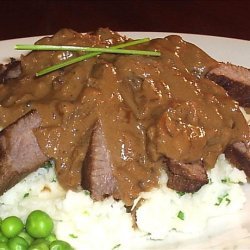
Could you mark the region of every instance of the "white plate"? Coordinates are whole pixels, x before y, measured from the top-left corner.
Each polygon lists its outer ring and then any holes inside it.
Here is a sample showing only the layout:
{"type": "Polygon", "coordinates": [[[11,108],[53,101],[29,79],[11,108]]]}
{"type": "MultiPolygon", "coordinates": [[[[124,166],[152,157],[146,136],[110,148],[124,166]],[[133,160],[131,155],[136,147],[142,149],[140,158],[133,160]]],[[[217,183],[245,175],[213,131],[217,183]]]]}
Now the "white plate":
{"type": "MultiPolygon", "coordinates": [[[[148,249],[186,249],[203,249],[231,249],[250,249],[250,183],[244,186],[247,197],[247,202],[244,207],[244,209],[238,213],[212,220],[207,230],[198,238],[194,238],[182,240],[179,242],[167,243],[163,242],[159,243],[155,243],[155,246],[152,246],[148,249]]],[[[182,36],[185,40],[195,44],[201,48],[218,61],[230,62],[234,64],[241,65],[250,68],[250,41],[218,37],[187,34],[177,34],[182,36]]],[[[30,44],[41,37],[28,37],[30,38],[25,38],[0,41],[0,62],[6,62],[9,57],[16,57],[25,52],[15,51],[14,48],[15,44],[30,44]]],[[[149,38],[163,37],[171,34],[170,33],[150,32],[123,32],[123,34],[133,38],[151,37],[149,38]]]]}

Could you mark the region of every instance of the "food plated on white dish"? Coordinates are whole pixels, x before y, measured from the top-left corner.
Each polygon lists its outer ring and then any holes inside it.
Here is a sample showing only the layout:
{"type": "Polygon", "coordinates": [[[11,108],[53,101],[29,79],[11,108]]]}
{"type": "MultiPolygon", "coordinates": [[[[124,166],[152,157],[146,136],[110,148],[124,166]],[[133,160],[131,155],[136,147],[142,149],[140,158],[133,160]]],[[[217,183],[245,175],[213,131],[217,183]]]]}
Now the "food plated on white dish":
{"type": "Polygon", "coordinates": [[[234,153],[243,147],[240,158],[245,159],[244,151],[249,150],[249,126],[239,107],[249,105],[249,82],[245,85],[239,76],[248,74],[249,63],[247,56],[250,49],[249,42],[233,39],[184,34],[174,35],[163,33],[124,33],[127,37],[103,28],[94,33],[84,34],[64,29],[52,36],[43,38],[36,44],[69,46],[100,47],[121,46],[126,49],[126,43],[135,42],[126,38],[131,37],[137,41],[146,37],[153,38],[128,48],[138,51],[154,51],[161,55],[139,55],[97,54],[73,64],[47,72],[53,66],[72,59],[87,55],[82,51],[61,50],[33,51],[19,61],[17,51],[12,50],[16,44],[33,44],[38,38],[27,38],[0,42],[7,49],[0,55],[3,63],[7,57],[14,57],[18,60],[2,67],[1,117],[2,137],[10,144],[16,145],[17,152],[2,145],[6,156],[16,158],[7,164],[3,161],[1,168],[6,177],[1,184],[1,201],[0,217],[16,215],[25,220],[29,212],[38,209],[46,211],[54,220],[57,238],[68,241],[75,249],[132,249],[180,249],[236,248],[243,249],[250,243],[250,222],[248,218],[250,192],[246,177],[249,173],[248,159],[241,163],[234,153]],[[220,85],[221,76],[226,77],[227,70],[234,72],[229,75],[240,74],[236,80],[231,78],[229,83],[235,87],[235,82],[243,83],[243,92],[224,90],[220,85]],[[4,171],[4,163],[12,172],[4,171]],[[15,169],[21,166],[25,168],[23,172],[15,169]],[[240,65],[246,68],[237,67],[230,64],[240,65]],[[38,168],[46,162],[46,167],[38,168]],[[200,49],[189,42],[194,42],[200,49]]]}

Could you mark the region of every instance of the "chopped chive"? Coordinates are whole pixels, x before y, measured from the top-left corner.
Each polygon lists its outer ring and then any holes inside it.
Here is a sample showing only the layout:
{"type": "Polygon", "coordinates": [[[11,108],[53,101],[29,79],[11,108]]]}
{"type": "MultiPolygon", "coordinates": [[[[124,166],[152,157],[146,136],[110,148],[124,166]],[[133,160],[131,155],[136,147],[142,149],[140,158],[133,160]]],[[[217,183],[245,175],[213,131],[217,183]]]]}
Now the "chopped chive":
{"type": "Polygon", "coordinates": [[[117,249],[122,245],[120,244],[115,245],[112,249],[112,250],[117,249]]]}
{"type": "Polygon", "coordinates": [[[223,183],[227,183],[231,182],[230,178],[226,177],[227,178],[221,179],[222,184],[223,183]]]}
{"type": "Polygon", "coordinates": [[[217,201],[214,205],[218,206],[222,204],[221,203],[225,200],[227,204],[225,205],[229,205],[231,201],[228,197],[230,195],[227,193],[225,194],[224,195],[217,198],[217,201]]]}
{"type": "Polygon", "coordinates": [[[54,163],[53,160],[48,160],[50,161],[45,162],[42,167],[46,169],[50,169],[50,168],[54,167],[54,163]]]}
{"type": "Polygon", "coordinates": [[[177,193],[180,197],[186,194],[184,193],[186,192],[177,191],[177,193]]]}
{"type": "Polygon", "coordinates": [[[227,198],[225,200],[227,203],[228,206],[231,202],[232,201],[228,198],[227,198]]]}
{"type": "Polygon", "coordinates": [[[52,184],[53,182],[57,182],[57,179],[55,177],[51,180],[52,184]]]}
{"type": "Polygon", "coordinates": [[[218,206],[222,203],[223,199],[224,198],[218,197],[217,199],[217,203],[216,201],[215,205],[218,206]]]}
{"type": "MultiPolygon", "coordinates": [[[[37,78],[38,77],[54,71],[62,68],[76,63],[82,61],[96,56],[102,54],[102,52],[91,52],[84,55],[74,58],[68,60],[64,62],[57,64],[54,65],[44,69],[36,73],[37,78]]],[[[140,39],[120,44],[110,47],[110,49],[119,49],[127,47],[144,43],[145,43],[151,40],[148,38],[143,38],[145,39],[140,39]]],[[[157,53],[159,53],[158,51],[157,53]]]]}
{"type": "Polygon", "coordinates": [[[84,194],[88,196],[90,195],[90,191],[86,190],[84,190],[84,194]]]}
{"type": "Polygon", "coordinates": [[[29,193],[25,193],[23,197],[24,198],[28,197],[29,195],[29,193]]]}
{"type": "Polygon", "coordinates": [[[186,219],[185,218],[185,215],[183,211],[179,211],[177,215],[178,218],[182,220],[186,219]]]}
{"type": "Polygon", "coordinates": [[[86,216],[89,216],[90,214],[88,210],[84,210],[82,214],[86,216]]]}
{"type": "Polygon", "coordinates": [[[161,56],[160,52],[154,51],[136,50],[132,50],[120,49],[109,47],[111,48],[91,47],[87,47],[69,46],[65,46],[47,45],[17,45],[16,44],[15,49],[20,50],[29,50],[48,51],[82,51],[91,52],[108,53],[137,55],[159,56],[161,56]]]}
{"type": "Polygon", "coordinates": [[[243,183],[239,181],[238,182],[232,181],[229,177],[225,177],[227,178],[221,179],[222,184],[223,183],[228,184],[241,184],[239,185],[243,184],[243,183]]]}
{"type": "Polygon", "coordinates": [[[78,236],[73,234],[69,234],[70,237],[75,239],[79,237],[78,236]]]}
{"type": "Polygon", "coordinates": [[[239,182],[235,182],[233,181],[228,177],[223,178],[225,179],[221,179],[221,182],[227,184],[236,184],[239,182]]]}

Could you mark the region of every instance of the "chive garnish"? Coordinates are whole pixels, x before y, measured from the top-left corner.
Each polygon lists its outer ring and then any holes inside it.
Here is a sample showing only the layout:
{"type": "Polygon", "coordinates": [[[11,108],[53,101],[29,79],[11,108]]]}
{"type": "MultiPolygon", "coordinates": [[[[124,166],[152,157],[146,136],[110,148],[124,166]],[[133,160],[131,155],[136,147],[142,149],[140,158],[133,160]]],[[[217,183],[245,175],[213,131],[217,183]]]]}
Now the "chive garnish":
{"type": "Polygon", "coordinates": [[[113,250],[117,249],[121,247],[121,244],[119,244],[115,245],[112,249],[113,250]]]}
{"type": "Polygon", "coordinates": [[[75,239],[79,237],[78,236],[73,234],[69,234],[70,237],[75,239]]]}
{"type": "Polygon", "coordinates": [[[186,192],[177,191],[177,193],[180,197],[186,194],[184,193],[186,192]]]}
{"type": "Polygon", "coordinates": [[[186,219],[185,218],[185,215],[183,211],[179,211],[177,215],[178,218],[182,220],[186,219]]]}
{"type": "Polygon", "coordinates": [[[228,177],[227,177],[223,179],[221,179],[222,184],[223,183],[228,184],[238,184],[242,185],[243,183],[240,181],[237,182],[233,181],[228,177]]]}
{"type": "Polygon", "coordinates": [[[161,56],[160,52],[154,51],[131,50],[120,50],[123,48],[147,42],[151,39],[147,38],[143,38],[145,39],[140,39],[112,46],[109,48],[101,48],[87,47],[69,46],[65,46],[43,45],[16,45],[16,49],[29,50],[59,50],[84,51],[91,52],[75,58],[73,58],[68,60],[62,63],[56,64],[47,68],[44,69],[36,73],[36,77],[41,76],[59,69],[76,63],[90,58],[94,57],[103,53],[112,53],[140,55],[157,56],[161,56]]]}
{"type": "Polygon", "coordinates": [[[25,198],[29,196],[29,193],[25,193],[23,196],[23,198],[25,198]]]}
{"type": "Polygon", "coordinates": [[[94,47],[86,47],[70,46],[66,46],[46,45],[16,45],[15,48],[17,50],[25,50],[52,51],[78,51],[95,52],[106,53],[121,54],[140,55],[156,56],[160,56],[160,52],[155,51],[141,50],[135,50],[119,49],[111,47],[110,48],[94,47]]]}
{"type": "Polygon", "coordinates": [[[217,198],[217,201],[214,205],[218,206],[221,205],[222,202],[225,201],[227,206],[228,205],[229,205],[231,201],[228,197],[230,195],[227,193],[225,194],[224,195],[217,198]]]}
{"type": "Polygon", "coordinates": [[[88,196],[90,195],[90,192],[88,190],[84,190],[84,194],[88,196]]]}

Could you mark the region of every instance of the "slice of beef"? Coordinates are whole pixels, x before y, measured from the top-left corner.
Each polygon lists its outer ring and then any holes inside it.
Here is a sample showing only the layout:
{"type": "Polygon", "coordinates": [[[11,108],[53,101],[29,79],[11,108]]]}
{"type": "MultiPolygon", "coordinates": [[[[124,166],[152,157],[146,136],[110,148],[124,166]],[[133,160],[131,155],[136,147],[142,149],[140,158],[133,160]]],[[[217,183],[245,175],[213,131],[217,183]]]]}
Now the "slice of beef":
{"type": "Polygon", "coordinates": [[[234,165],[238,168],[244,171],[249,178],[250,176],[250,141],[246,141],[248,142],[237,142],[231,145],[226,149],[225,154],[226,158],[234,165]]]}
{"type": "Polygon", "coordinates": [[[232,98],[239,102],[240,105],[244,107],[250,107],[250,70],[246,68],[240,66],[236,66],[228,63],[227,64],[221,63],[218,66],[207,73],[206,77],[211,80],[215,82],[224,88],[232,98]]]}
{"type": "Polygon", "coordinates": [[[0,194],[4,193],[5,191],[9,189],[30,173],[38,169],[48,158],[44,155],[39,146],[36,138],[34,134],[33,130],[39,127],[41,122],[41,118],[37,112],[33,110],[28,113],[24,116],[19,119],[14,123],[10,125],[0,132],[0,194]]]}
{"type": "Polygon", "coordinates": [[[15,60],[17,59],[11,58],[10,61],[11,59],[10,63],[9,63],[5,65],[0,65],[0,83],[6,83],[8,80],[16,78],[21,74],[21,65],[20,61],[15,60]]]}
{"type": "Polygon", "coordinates": [[[113,168],[110,156],[102,129],[100,121],[97,121],[93,129],[87,153],[85,158],[83,162],[82,171],[82,182],[81,184],[83,188],[89,190],[91,194],[91,197],[95,200],[101,200],[109,195],[113,195],[117,187],[116,181],[113,175],[113,168]]]}
{"type": "Polygon", "coordinates": [[[166,171],[168,175],[168,179],[167,186],[170,188],[180,192],[195,192],[199,190],[202,186],[208,183],[208,179],[206,171],[202,163],[203,162],[188,163],[184,163],[176,161],[176,160],[175,160],[170,159],[166,160],[166,171]]]}

